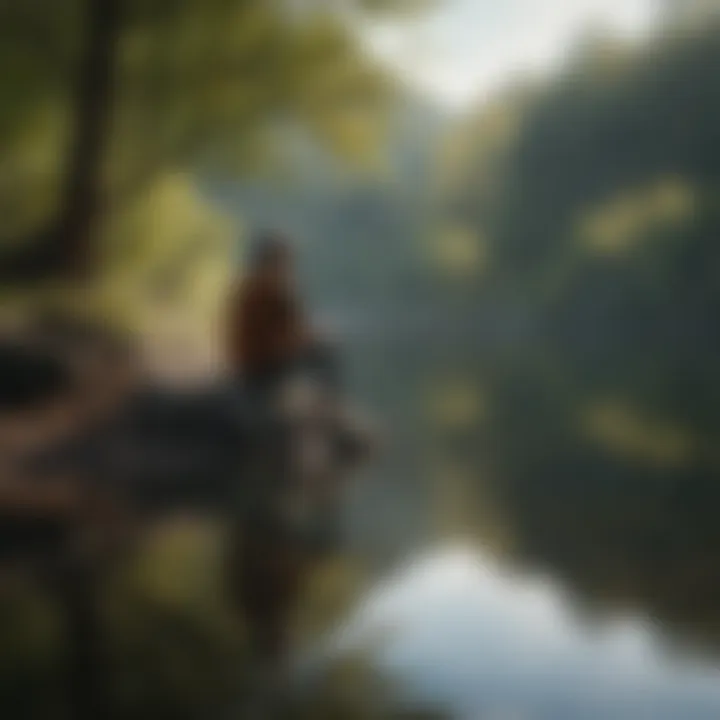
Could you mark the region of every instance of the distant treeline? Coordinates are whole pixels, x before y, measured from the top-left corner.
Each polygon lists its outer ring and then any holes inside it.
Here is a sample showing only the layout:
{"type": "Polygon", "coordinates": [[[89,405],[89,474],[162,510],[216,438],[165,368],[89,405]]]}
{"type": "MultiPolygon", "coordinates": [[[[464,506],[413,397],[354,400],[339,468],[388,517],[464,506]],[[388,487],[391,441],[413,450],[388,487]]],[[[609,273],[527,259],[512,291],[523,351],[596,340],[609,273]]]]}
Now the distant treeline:
{"type": "Polygon", "coordinates": [[[541,329],[520,359],[491,363],[481,372],[489,387],[489,420],[482,452],[492,471],[482,481],[484,494],[492,496],[518,556],[545,565],[588,600],[636,605],[657,620],[691,628],[694,635],[717,643],[720,545],[717,523],[720,420],[720,338],[715,325],[720,309],[720,88],[720,24],[662,28],[651,40],[631,46],[597,36],[577,50],[561,74],[542,86],[514,87],[467,123],[453,150],[455,159],[445,197],[447,210],[475,241],[486,245],[487,261],[474,286],[472,302],[477,308],[520,303],[541,329]]]}

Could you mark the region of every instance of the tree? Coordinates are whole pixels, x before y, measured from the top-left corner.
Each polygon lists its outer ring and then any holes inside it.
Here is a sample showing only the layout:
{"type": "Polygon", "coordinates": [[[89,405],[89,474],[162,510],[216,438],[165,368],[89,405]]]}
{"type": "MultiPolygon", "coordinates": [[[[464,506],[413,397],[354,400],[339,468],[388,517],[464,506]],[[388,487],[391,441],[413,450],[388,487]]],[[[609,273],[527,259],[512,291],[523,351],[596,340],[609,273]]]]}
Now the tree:
{"type": "Polygon", "coordinates": [[[148,3],[137,0],[73,0],[62,7],[48,0],[38,0],[22,8],[2,7],[0,51],[10,63],[0,126],[0,137],[9,150],[0,197],[10,211],[2,243],[7,249],[0,261],[1,280],[15,284],[82,275],[98,268],[101,217],[105,224],[170,169],[231,165],[252,160],[268,136],[275,142],[299,125],[348,150],[366,137],[363,133],[383,93],[384,79],[357,51],[350,28],[332,12],[314,13],[303,22],[294,22],[282,3],[259,3],[246,0],[202,0],[148,3]]]}

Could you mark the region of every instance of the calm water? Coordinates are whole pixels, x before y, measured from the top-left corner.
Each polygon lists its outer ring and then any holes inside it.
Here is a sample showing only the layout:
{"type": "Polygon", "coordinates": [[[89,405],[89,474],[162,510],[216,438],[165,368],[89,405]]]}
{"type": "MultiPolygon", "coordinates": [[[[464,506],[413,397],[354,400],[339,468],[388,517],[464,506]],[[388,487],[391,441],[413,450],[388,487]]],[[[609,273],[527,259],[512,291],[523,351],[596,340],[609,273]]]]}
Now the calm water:
{"type": "Polygon", "coordinates": [[[628,351],[611,356],[532,345],[489,349],[458,342],[364,338],[350,344],[354,389],[384,421],[389,442],[383,456],[354,491],[348,507],[348,558],[360,558],[367,568],[368,586],[335,643],[343,653],[372,643],[374,663],[410,697],[458,718],[505,720],[707,719],[720,717],[720,529],[716,524],[718,454],[709,440],[714,408],[692,391],[684,371],[698,368],[628,351]]]}

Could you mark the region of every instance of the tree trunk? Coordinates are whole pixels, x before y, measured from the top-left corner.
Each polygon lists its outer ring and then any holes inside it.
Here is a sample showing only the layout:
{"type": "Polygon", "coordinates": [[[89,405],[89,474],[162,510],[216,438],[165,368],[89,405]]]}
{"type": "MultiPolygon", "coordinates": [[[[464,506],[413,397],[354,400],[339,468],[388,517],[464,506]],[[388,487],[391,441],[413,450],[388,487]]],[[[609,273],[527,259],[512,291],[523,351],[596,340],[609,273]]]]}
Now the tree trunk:
{"type": "Polygon", "coordinates": [[[71,720],[107,720],[112,709],[108,694],[108,672],[106,650],[99,606],[99,592],[100,580],[97,568],[80,566],[72,569],[66,578],[61,600],[64,612],[67,655],[66,663],[68,708],[71,720]]]}
{"type": "Polygon", "coordinates": [[[102,208],[103,167],[111,132],[116,54],[120,32],[120,13],[123,0],[86,0],[86,46],[80,64],[74,102],[74,126],[70,143],[58,215],[48,228],[21,243],[18,249],[0,257],[0,282],[16,285],[59,279],[86,279],[96,267],[98,223],[102,208]]]}

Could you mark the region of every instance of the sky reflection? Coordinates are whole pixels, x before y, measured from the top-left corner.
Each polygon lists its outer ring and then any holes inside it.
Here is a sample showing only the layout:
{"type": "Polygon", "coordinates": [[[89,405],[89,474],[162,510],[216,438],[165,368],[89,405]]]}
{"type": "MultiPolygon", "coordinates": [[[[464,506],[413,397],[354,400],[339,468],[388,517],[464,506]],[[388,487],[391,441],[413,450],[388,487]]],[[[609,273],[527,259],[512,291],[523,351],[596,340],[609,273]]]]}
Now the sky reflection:
{"type": "Polygon", "coordinates": [[[650,626],[639,618],[621,618],[599,623],[584,622],[573,610],[569,600],[549,581],[541,577],[523,577],[512,573],[471,547],[449,546],[422,556],[372,592],[343,633],[339,643],[343,649],[357,648],[369,639],[381,638],[380,665],[403,681],[413,699],[422,699],[448,707],[454,717],[571,720],[587,718],[607,720],[650,718],[699,720],[720,715],[720,671],[701,663],[669,657],[650,626]]]}

